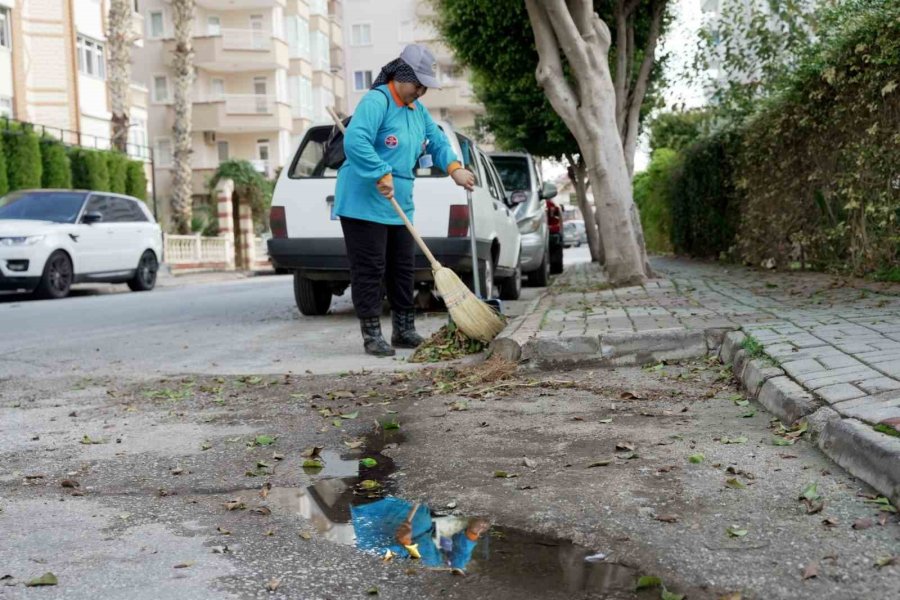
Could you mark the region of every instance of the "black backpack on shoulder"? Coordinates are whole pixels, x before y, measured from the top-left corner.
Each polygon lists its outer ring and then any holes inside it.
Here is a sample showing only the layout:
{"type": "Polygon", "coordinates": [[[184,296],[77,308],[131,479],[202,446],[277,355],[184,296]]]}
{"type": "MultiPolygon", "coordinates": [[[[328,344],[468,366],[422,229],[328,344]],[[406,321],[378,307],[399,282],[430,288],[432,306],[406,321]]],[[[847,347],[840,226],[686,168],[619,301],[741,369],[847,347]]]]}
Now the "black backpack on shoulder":
{"type": "MultiPolygon", "coordinates": [[[[344,133],[335,123],[328,138],[325,142],[323,148],[323,157],[321,163],[326,169],[336,170],[340,168],[346,160],[346,156],[344,150],[344,133]]],[[[353,116],[342,119],[344,127],[348,127],[353,116]]],[[[382,90],[375,88],[378,91],[389,101],[386,94],[382,90]]]]}

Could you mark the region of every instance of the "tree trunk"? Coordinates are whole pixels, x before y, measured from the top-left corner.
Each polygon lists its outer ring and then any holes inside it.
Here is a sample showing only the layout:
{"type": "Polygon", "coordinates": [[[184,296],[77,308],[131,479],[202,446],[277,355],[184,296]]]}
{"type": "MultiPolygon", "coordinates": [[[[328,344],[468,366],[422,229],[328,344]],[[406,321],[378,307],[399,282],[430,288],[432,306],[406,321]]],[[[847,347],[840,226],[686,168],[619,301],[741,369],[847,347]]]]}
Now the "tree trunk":
{"type": "Polygon", "coordinates": [[[583,215],[590,253],[592,261],[601,264],[605,264],[605,258],[595,215],[595,210],[593,204],[588,202],[587,193],[587,172],[585,163],[580,157],[577,161],[570,155],[566,155],[570,164],[568,174],[573,184],[579,208],[583,215]]]}
{"type": "Polygon", "coordinates": [[[195,0],[172,0],[175,48],[173,53],[174,87],[173,165],[173,178],[172,203],[174,226],[179,233],[185,234],[191,232],[192,206],[192,166],[191,162],[192,148],[192,87],[194,80],[194,54],[192,45],[193,25],[195,13],[195,0]]]}
{"type": "Polygon", "coordinates": [[[617,100],[608,61],[611,38],[608,26],[593,12],[591,2],[584,0],[525,0],[539,55],[536,77],[552,105],[575,137],[585,161],[593,192],[596,210],[595,216],[610,281],[616,285],[640,284],[646,280],[649,274],[640,223],[633,218],[638,213],[633,201],[631,180],[617,123],[617,100]],[[578,86],[572,87],[565,77],[560,50],[565,57],[578,86]]]}
{"type": "Polygon", "coordinates": [[[108,83],[112,117],[111,135],[112,147],[123,153],[127,153],[129,125],[129,91],[131,75],[131,46],[134,40],[131,30],[132,18],[131,0],[110,0],[107,31],[107,43],[109,51],[108,70],[108,83]]]}

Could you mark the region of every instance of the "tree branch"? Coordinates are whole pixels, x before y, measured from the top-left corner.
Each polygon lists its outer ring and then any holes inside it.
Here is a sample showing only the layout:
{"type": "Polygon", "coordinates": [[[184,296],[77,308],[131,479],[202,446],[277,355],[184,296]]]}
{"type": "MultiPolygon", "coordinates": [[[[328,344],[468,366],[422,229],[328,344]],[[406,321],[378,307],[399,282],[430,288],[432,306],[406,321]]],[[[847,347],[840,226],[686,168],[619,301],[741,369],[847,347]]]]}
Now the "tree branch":
{"type": "Polygon", "coordinates": [[[563,69],[556,37],[553,28],[550,24],[544,6],[540,0],[526,0],[526,5],[535,38],[535,42],[539,56],[539,62],[536,71],[536,79],[538,83],[544,90],[555,111],[559,114],[570,128],[577,124],[579,119],[577,111],[578,102],[573,90],[564,78],[563,69]]]}
{"type": "Polygon", "coordinates": [[[616,70],[614,83],[616,100],[616,118],[617,128],[620,133],[623,131],[625,123],[627,92],[627,73],[628,69],[627,56],[627,14],[625,10],[626,0],[617,0],[614,12],[614,17],[616,21],[616,70]]]}
{"type": "Polygon", "coordinates": [[[544,0],[542,4],[553,30],[559,46],[562,50],[574,72],[575,77],[582,85],[582,98],[593,93],[591,62],[587,45],[577,28],[566,4],[566,0],[544,0]]]}

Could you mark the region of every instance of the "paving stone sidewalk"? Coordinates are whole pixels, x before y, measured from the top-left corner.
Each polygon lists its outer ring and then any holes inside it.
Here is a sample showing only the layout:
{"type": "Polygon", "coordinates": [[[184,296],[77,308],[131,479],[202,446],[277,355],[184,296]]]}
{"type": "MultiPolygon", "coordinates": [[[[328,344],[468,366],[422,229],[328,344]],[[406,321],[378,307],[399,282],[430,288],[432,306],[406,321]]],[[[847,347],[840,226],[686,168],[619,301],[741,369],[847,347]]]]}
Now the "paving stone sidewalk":
{"type": "Polygon", "coordinates": [[[731,365],[750,394],[787,423],[808,416],[818,429],[820,444],[832,458],[896,501],[900,500],[900,439],[876,431],[874,427],[900,427],[900,285],[879,284],[812,273],[778,273],[671,258],[654,258],[653,265],[660,277],[642,286],[611,289],[598,265],[584,263],[568,268],[528,314],[512,322],[493,347],[503,355],[544,369],[578,365],[618,366],[688,358],[716,352],[724,362],[731,365]]]}

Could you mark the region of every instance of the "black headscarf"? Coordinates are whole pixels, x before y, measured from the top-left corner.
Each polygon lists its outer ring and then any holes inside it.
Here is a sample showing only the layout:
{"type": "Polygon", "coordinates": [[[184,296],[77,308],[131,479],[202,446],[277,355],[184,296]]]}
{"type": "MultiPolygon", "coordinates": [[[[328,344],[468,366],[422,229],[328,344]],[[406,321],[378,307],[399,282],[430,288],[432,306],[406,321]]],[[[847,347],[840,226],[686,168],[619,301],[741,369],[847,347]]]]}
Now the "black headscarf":
{"type": "Polygon", "coordinates": [[[371,90],[381,85],[387,84],[391,80],[402,83],[406,82],[421,85],[413,69],[401,58],[397,58],[386,65],[382,68],[378,76],[372,85],[371,90]]]}

